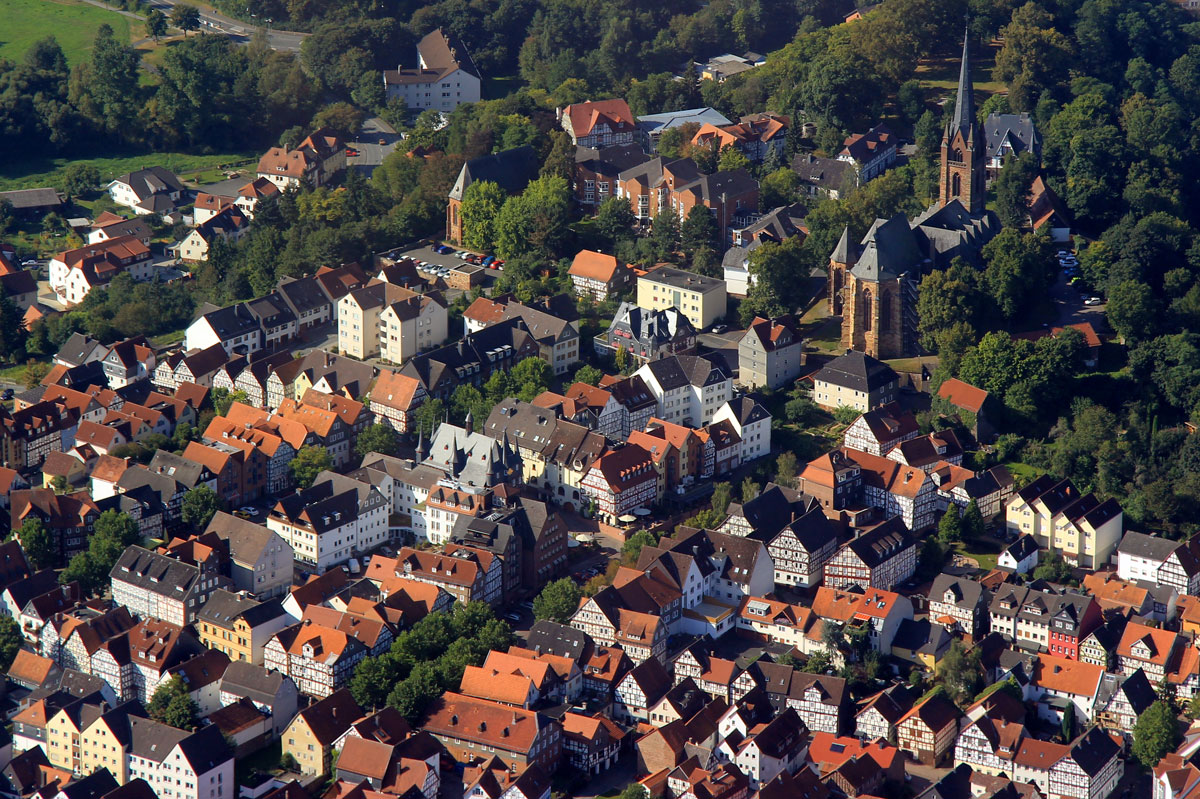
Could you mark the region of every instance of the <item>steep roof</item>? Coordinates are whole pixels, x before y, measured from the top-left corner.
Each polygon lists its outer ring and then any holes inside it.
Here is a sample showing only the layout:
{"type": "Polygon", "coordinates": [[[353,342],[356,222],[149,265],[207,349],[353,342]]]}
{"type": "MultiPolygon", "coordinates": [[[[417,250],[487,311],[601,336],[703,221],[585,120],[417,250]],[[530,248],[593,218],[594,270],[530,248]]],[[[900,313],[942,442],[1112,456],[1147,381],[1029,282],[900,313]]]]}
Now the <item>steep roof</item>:
{"type": "Polygon", "coordinates": [[[827,363],[813,378],[816,381],[828,383],[852,390],[866,392],[875,391],[899,379],[895,371],[888,365],[862,352],[851,350],[827,363]]]}

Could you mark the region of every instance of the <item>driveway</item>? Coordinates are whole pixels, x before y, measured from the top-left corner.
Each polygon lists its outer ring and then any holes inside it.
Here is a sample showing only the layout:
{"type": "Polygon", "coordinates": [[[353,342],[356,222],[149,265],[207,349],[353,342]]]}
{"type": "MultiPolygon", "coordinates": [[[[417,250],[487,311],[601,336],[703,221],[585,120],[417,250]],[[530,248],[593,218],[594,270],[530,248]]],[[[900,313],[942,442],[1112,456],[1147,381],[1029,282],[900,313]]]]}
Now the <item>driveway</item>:
{"type": "Polygon", "coordinates": [[[1082,292],[1069,284],[1066,277],[1060,270],[1056,281],[1049,291],[1056,307],[1059,325],[1066,325],[1088,322],[1099,333],[1109,332],[1105,310],[1107,305],[1086,306],[1083,301],[1090,293],[1082,292]]]}

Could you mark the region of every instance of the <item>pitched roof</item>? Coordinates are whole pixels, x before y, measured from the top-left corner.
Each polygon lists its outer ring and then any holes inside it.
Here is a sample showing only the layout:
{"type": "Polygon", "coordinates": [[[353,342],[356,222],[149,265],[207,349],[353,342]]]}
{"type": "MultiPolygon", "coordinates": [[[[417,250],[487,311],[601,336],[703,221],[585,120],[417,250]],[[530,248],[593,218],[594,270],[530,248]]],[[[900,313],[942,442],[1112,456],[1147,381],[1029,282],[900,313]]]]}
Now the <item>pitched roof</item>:
{"type": "Polygon", "coordinates": [[[595,280],[607,283],[611,281],[622,265],[615,257],[591,250],[584,249],[577,253],[568,272],[572,276],[595,280]]]}
{"type": "Polygon", "coordinates": [[[823,368],[814,375],[813,380],[833,384],[847,389],[865,392],[875,391],[898,380],[898,375],[886,364],[864,353],[856,351],[849,351],[826,364],[823,368]]]}
{"type": "Polygon", "coordinates": [[[987,391],[975,387],[956,378],[951,378],[944,381],[938,390],[938,396],[956,406],[974,413],[979,413],[987,399],[988,395],[987,391]]]}
{"type": "Polygon", "coordinates": [[[636,122],[625,99],[616,98],[599,101],[590,101],[568,105],[561,111],[561,115],[569,119],[570,127],[575,139],[589,136],[599,123],[606,123],[614,134],[636,129],[636,122]]]}

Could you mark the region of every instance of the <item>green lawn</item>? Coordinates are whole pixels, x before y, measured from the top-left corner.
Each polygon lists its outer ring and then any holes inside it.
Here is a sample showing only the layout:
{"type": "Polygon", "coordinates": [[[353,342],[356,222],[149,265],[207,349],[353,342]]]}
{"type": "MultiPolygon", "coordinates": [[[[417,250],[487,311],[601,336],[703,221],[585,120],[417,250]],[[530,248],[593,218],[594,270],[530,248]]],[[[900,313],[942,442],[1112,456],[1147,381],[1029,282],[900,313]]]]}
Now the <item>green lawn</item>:
{"type": "MultiPolygon", "coordinates": [[[[72,66],[88,58],[99,26],[106,23],[112,27],[119,40],[130,41],[130,23],[134,21],[117,13],[74,0],[4,0],[4,24],[0,28],[0,56],[19,62],[32,44],[49,35],[54,35],[72,66]]],[[[139,27],[137,34],[142,35],[139,27]]]]}
{"type": "Polygon", "coordinates": [[[82,162],[95,165],[100,171],[102,185],[120,175],[145,167],[162,166],[177,174],[184,182],[196,181],[203,183],[219,181],[225,178],[222,168],[235,168],[248,176],[247,168],[253,169],[261,153],[248,152],[199,155],[184,153],[153,153],[127,154],[81,159],[37,157],[25,158],[17,162],[0,165],[0,190],[7,190],[60,185],[59,174],[69,163],[82,162]]]}

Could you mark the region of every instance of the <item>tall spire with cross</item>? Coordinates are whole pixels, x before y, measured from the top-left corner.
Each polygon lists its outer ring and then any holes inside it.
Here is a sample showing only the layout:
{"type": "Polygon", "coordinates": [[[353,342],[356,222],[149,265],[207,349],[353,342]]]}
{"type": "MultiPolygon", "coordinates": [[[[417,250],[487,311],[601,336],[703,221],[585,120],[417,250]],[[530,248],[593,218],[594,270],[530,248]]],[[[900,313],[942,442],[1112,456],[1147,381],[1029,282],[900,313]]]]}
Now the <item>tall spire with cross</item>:
{"type": "Polygon", "coordinates": [[[957,95],[953,114],[947,123],[942,140],[939,201],[941,208],[957,200],[970,214],[982,214],[986,206],[986,191],[987,147],[984,134],[976,118],[970,62],[970,26],[965,29],[957,95]]]}
{"type": "Polygon", "coordinates": [[[975,110],[973,94],[973,84],[971,76],[969,44],[970,38],[970,33],[968,28],[964,34],[960,71],[954,114],[950,124],[951,131],[956,130],[973,131],[975,119],[975,110]]]}

